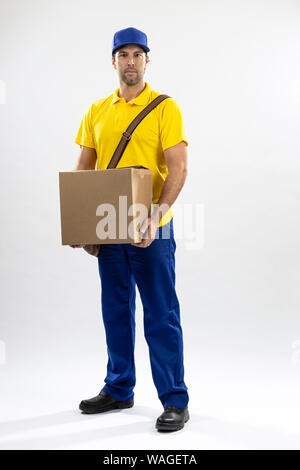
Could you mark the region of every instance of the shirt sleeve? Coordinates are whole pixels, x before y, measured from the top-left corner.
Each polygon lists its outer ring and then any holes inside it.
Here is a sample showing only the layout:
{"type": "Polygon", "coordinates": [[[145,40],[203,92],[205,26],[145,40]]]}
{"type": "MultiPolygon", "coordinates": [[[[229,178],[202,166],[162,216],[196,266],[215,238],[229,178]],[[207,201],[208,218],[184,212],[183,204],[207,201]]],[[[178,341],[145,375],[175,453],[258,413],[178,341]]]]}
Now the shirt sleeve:
{"type": "Polygon", "coordinates": [[[188,143],[185,132],[185,126],[182,111],[178,104],[176,100],[172,98],[167,98],[164,103],[165,105],[162,110],[161,116],[160,129],[160,135],[161,143],[163,151],[183,141],[184,141],[188,147],[188,143]]]}
{"type": "Polygon", "coordinates": [[[86,110],[84,114],[74,142],[80,145],[92,148],[96,148],[95,144],[93,124],[92,117],[92,105],[90,105],[86,110]]]}

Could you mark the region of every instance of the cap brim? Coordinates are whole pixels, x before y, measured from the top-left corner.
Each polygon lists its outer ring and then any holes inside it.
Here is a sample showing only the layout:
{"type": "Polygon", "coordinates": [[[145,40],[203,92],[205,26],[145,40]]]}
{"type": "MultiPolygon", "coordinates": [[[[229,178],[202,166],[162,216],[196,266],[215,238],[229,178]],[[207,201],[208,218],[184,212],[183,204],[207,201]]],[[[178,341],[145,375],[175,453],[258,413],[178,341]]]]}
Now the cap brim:
{"type": "Polygon", "coordinates": [[[131,43],[125,43],[120,45],[112,50],[112,54],[113,53],[120,48],[126,45],[133,44],[135,44],[141,47],[145,52],[149,52],[150,50],[151,49],[146,46],[142,46],[142,45],[138,43],[134,43],[130,42],[131,43]]]}

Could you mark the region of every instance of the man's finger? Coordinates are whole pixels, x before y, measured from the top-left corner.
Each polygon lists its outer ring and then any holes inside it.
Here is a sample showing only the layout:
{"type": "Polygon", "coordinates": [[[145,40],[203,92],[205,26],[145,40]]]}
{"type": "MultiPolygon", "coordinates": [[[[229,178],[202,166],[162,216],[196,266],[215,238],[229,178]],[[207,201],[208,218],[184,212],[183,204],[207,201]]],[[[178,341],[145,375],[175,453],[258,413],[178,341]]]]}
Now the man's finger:
{"type": "Polygon", "coordinates": [[[133,246],[141,247],[145,247],[145,244],[143,240],[142,242],[136,243],[132,243],[133,246]]]}

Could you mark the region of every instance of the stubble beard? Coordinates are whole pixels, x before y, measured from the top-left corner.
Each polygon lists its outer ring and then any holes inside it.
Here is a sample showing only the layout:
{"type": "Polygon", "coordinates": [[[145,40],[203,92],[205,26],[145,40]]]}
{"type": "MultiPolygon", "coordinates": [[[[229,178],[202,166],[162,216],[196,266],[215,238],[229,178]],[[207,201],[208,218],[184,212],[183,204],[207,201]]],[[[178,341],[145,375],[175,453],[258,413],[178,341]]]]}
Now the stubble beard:
{"type": "Polygon", "coordinates": [[[121,75],[122,81],[128,86],[134,86],[138,84],[143,78],[143,74],[142,74],[137,71],[137,73],[132,76],[131,76],[125,72],[121,75]]]}

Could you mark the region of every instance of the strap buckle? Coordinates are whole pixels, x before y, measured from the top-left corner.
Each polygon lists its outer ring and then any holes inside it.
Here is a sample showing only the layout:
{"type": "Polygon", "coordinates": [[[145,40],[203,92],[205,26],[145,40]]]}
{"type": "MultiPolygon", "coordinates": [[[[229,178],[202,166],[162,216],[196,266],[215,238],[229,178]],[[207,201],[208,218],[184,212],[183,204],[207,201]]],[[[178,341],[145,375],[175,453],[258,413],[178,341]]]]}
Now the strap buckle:
{"type": "Polygon", "coordinates": [[[122,134],[124,138],[128,141],[130,140],[131,136],[131,134],[127,133],[127,131],[126,131],[124,132],[122,133],[124,134],[122,134]]]}

